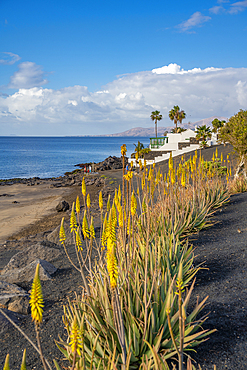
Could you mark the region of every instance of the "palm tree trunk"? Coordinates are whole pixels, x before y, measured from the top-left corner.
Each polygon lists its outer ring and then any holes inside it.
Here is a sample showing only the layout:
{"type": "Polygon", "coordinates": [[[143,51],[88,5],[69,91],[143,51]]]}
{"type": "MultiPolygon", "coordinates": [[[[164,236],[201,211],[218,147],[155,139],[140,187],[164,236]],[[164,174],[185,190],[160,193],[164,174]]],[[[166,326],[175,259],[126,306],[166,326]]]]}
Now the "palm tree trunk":
{"type": "Polygon", "coordinates": [[[156,139],[157,137],[157,120],[156,118],[155,125],[155,129],[156,139]]]}

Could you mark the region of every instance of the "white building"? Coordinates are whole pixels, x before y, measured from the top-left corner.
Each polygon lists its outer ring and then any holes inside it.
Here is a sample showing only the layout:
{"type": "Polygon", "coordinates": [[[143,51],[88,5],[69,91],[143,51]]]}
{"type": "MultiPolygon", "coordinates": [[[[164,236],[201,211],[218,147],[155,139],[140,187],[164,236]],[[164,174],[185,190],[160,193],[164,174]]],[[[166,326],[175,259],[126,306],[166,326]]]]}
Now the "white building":
{"type": "MultiPolygon", "coordinates": [[[[173,157],[201,148],[200,147],[200,143],[199,145],[196,139],[195,140],[196,135],[195,131],[189,129],[180,133],[169,133],[164,137],[150,138],[150,143],[149,147],[151,151],[152,159],[147,160],[147,165],[152,165],[150,164],[157,163],[169,159],[171,152],[173,157]]],[[[206,142],[209,146],[217,144],[217,139],[216,134],[212,134],[212,138],[206,142]]],[[[133,161],[133,158],[129,158],[129,163],[133,161]]],[[[144,159],[141,159],[142,163],[144,163],[144,159]]]]}

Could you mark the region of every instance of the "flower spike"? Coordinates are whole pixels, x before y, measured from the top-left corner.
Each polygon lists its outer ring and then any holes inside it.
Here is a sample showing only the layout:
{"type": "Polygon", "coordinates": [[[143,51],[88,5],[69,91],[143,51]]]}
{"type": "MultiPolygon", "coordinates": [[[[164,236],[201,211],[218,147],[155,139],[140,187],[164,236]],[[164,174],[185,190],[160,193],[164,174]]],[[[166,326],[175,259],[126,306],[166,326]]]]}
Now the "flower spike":
{"type": "Polygon", "coordinates": [[[40,265],[38,264],[37,263],[35,275],[33,281],[31,292],[30,299],[31,312],[32,320],[39,324],[42,322],[42,318],[44,303],[43,299],[42,290],[39,274],[39,269],[40,265]]]}

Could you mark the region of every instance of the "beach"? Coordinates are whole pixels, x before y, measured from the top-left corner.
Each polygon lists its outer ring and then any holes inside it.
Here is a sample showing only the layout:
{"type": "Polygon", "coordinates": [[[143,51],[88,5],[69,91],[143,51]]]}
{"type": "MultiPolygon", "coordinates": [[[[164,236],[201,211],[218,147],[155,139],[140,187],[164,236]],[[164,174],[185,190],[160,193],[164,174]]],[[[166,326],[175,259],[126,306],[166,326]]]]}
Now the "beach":
{"type": "MultiPolygon", "coordinates": [[[[208,295],[208,304],[202,313],[209,317],[203,326],[206,330],[216,328],[217,332],[211,335],[209,340],[197,347],[197,354],[191,354],[204,369],[212,369],[213,364],[217,364],[217,370],[230,369],[245,369],[247,358],[247,322],[246,318],[247,306],[247,298],[245,284],[247,277],[247,243],[247,222],[246,215],[247,193],[232,195],[229,203],[215,213],[211,220],[213,225],[210,229],[201,231],[198,235],[191,235],[190,242],[194,245],[196,258],[195,264],[204,263],[205,269],[199,271],[193,297],[194,302],[199,295],[200,300],[208,295]]],[[[53,187],[61,180],[51,180],[44,184],[33,185],[17,184],[0,186],[0,195],[9,194],[0,198],[0,255],[0,270],[7,264],[9,259],[18,252],[41,243],[47,243],[57,249],[61,254],[52,262],[57,269],[51,280],[42,281],[42,287],[45,301],[44,316],[41,333],[45,354],[50,361],[54,358],[63,364],[63,356],[56,347],[54,340],[58,339],[59,335],[65,339],[65,330],[61,317],[63,313],[63,305],[67,303],[67,298],[74,298],[74,292],[80,294],[82,283],[80,274],[72,268],[58,240],[58,230],[54,234],[54,229],[59,225],[63,216],[68,220],[70,211],[57,212],[55,208],[62,198],[69,203],[70,209],[78,194],[81,194],[81,183],[82,175],[77,174],[74,183],[63,187],[53,187]]],[[[0,320],[0,366],[3,366],[6,354],[10,353],[12,370],[19,369],[23,350],[27,347],[27,366],[31,369],[40,368],[40,360],[37,354],[17,330],[3,320],[0,320]]],[[[94,184],[87,186],[87,190],[90,194],[92,203],[92,213],[95,218],[95,227],[99,226],[98,197],[99,191],[103,189],[105,201],[121,183],[122,169],[102,172],[92,177],[105,179],[99,187],[94,184]]],[[[35,342],[35,334],[30,315],[20,315],[13,313],[14,318],[35,342]]],[[[206,159],[211,158],[216,148],[209,148],[203,152],[206,159]]],[[[31,287],[31,282],[23,282],[20,286],[28,292],[31,287]]],[[[72,259],[76,257],[74,248],[69,248],[69,252],[72,259]]],[[[168,165],[166,161],[160,165],[161,169],[166,171],[168,165]]],[[[228,149],[221,146],[222,150],[225,154],[228,149]]],[[[96,238],[100,236],[96,230],[96,238]]]]}
{"type": "Polygon", "coordinates": [[[15,184],[11,186],[0,187],[0,243],[2,243],[14,234],[18,234],[21,230],[34,223],[53,212],[59,201],[71,192],[71,188],[50,188],[48,184],[44,185],[38,185],[30,186],[23,184],[15,184]]]}

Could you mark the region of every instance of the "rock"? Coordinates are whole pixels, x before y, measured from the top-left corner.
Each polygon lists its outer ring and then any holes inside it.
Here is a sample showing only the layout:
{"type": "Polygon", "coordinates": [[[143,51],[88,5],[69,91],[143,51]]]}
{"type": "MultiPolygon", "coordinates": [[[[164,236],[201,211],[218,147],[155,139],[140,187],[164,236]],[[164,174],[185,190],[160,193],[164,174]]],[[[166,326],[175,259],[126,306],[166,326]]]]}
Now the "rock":
{"type": "Polygon", "coordinates": [[[18,269],[22,268],[26,266],[35,260],[40,259],[50,262],[54,261],[54,260],[60,256],[61,252],[58,248],[51,247],[51,245],[54,246],[54,244],[43,242],[38,242],[40,243],[33,244],[24,250],[20,251],[11,258],[9,262],[4,268],[1,272],[0,277],[5,274],[14,269],[18,269]]]}
{"type": "Polygon", "coordinates": [[[26,314],[25,315],[29,314],[30,310],[29,299],[28,295],[27,297],[19,297],[11,301],[8,305],[8,310],[22,314],[26,314]]]}
{"type": "MultiPolygon", "coordinates": [[[[70,223],[66,221],[64,221],[64,227],[66,238],[66,245],[74,245],[74,238],[73,233],[70,232],[70,223]]],[[[47,240],[53,243],[55,243],[59,245],[61,244],[59,238],[59,236],[60,226],[58,226],[47,236],[47,240]]]]}
{"type": "Polygon", "coordinates": [[[49,242],[40,242],[32,245],[24,250],[19,252],[12,257],[9,262],[4,268],[1,272],[0,279],[6,282],[13,283],[20,283],[26,281],[31,281],[34,276],[36,266],[39,260],[41,265],[40,270],[40,279],[45,280],[50,279],[52,274],[57,270],[50,262],[54,260],[60,256],[61,252],[58,248],[51,248],[50,245],[54,245],[49,242]],[[49,246],[45,245],[48,244],[49,246]]]}
{"type": "Polygon", "coordinates": [[[56,207],[57,212],[64,212],[68,210],[69,210],[69,203],[64,200],[60,201],[58,205],[56,207]]]}
{"type": "Polygon", "coordinates": [[[39,263],[40,265],[40,270],[39,272],[40,280],[49,280],[51,279],[51,275],[57,270],[55,266],[54,266],[50,263],[44,260],[40,259],[36,259],[24,267],[17,269],[19,268],[10,269],[6,272],[1,274],[0,276],[1,280],[2,280],[9,283],[19,283],[32,281],[34,277],[37,264],[39,263]]]}
{"type": "Polygon", "coordinates": [[[17,312],[23,314],[28,314],[29,312],[29,296],[25,290],[21,288],[14,284],[12,284],[2,281],[0,281],[0,307],[2,308],[6,308],[11,311],[17,312]]]}
{"type": "MultiPolygon", "coordinates": [[[[100,162],[95,165],[95,171],[101,171],[106,170],[119,169],[123,168],[123,161],[121,157],[111,156],[110,156],[104,160],[105,161],[100,162]]],[[[125,157],[125,166],[126,164],[128,159],[129,158],[125,157]]]]}

